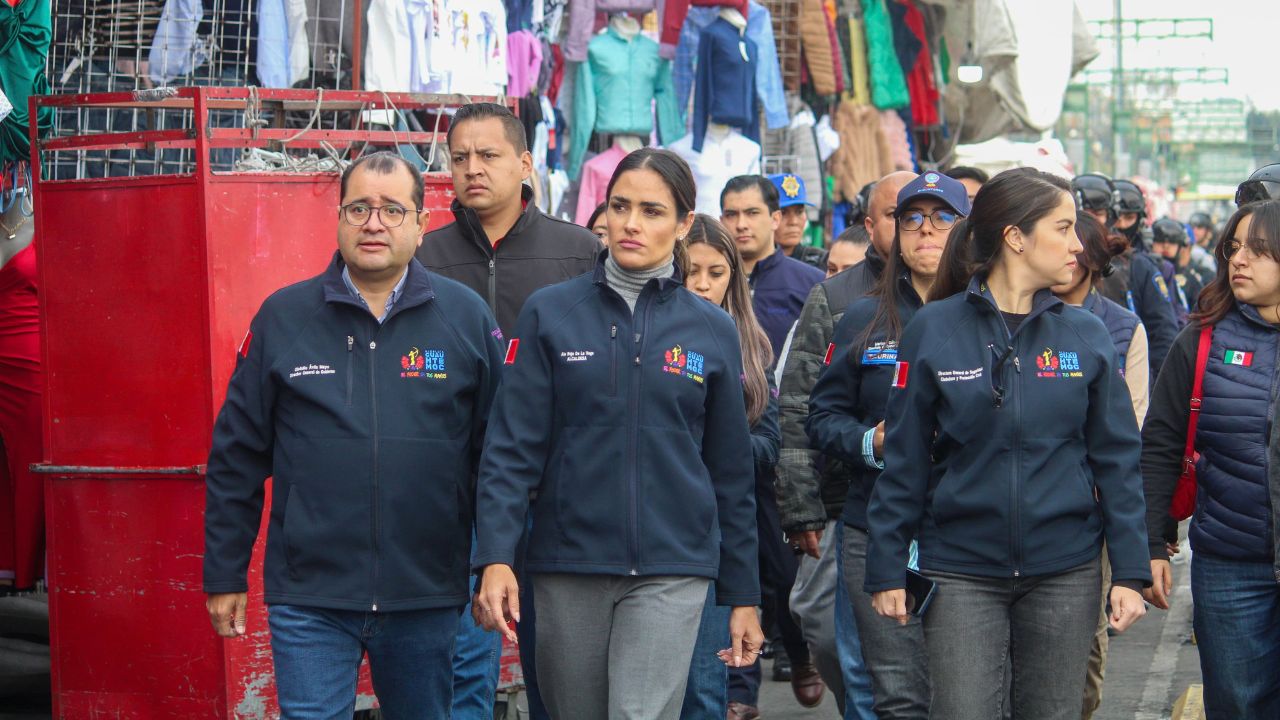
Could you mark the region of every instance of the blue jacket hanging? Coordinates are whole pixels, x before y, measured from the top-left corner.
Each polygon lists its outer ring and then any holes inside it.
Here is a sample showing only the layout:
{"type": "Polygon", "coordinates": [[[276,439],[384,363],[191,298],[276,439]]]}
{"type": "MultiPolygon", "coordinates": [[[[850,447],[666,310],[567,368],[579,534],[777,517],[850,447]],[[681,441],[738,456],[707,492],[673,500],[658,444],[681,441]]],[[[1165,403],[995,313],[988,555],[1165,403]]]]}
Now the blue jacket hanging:
{"type": "Polygon", "coordinates": [[[693,150],[701,153],[708,124],[712,122],[740,128],[744,136],[756,142],[760,141],[759,115],[756,86],[756,72],[759,55],[756,43],[723,18],[718,18],[701,33],[699,44],[693,115],[693,150]]]}

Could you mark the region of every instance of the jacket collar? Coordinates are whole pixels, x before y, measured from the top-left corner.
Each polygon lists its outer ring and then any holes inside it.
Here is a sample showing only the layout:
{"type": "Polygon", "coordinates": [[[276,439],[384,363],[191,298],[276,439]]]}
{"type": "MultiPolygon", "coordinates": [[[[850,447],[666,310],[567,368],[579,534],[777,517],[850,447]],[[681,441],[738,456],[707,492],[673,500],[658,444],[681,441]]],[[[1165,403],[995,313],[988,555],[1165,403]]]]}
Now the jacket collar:
{"type": "Polygon", "coordinates": [[[775,252],[757,261],[749,277],[749,282],[754,282],[762,275],[770,271],[776,266],[785,262],[786,256],[781,247],[775,246],[775,252]]]}
{"type": "MultiPolygon", "coordinates": [[[[401,295],[387,316],[386,320],[403,311],[434,299],[435,295],[428,271],[416,258],[410,260],[401,295]]],[[[340,252],[335,251],[333,258],[321,277],[325,302],[344,303],[365,309],[347,288],[342,276],[345,263],[340,252]]]]}
{"type": "Polygon", "coordinates": [[[898,272],[899,297],[919,307],[923,305],[924,299],[919,295],[911,281],[910,269],[904,266],[898,272]]]}
{"type": "MultiPolygon", "coordinates": [[[[1000,311],[997,303],[985,282],[985,278],[981,278],[975,275],[970,281],[966,294],[966,301],[985,308],[998,315],[1000,311]]],[[[1036,292],[1033,298],[1031,311],[1022,326],[1024,326],[1033,319],[1046,312],[1061,312],[1064,302],[1046,288],[1036,292]]]]}
{"type": "Polygon", "coordinates": [[[880,276],[886,266],[886,261],[878,252],[873,244],[869,244],[865,256],[864,261],[876,277],[880,276]]]}
{"type": "Polygon", "coordinates": [[[1237,301],[1236,306],[1240,313],[1251,323],[1271,331],[1277,331],[1276,327],[1262,318],[1256,307],[1248,304],[1237,301]]]}
{"type": "MultiPolygon", "coordinates": [[[[658,292],[663,299],[667,298],[677,289],[683,286],[684,280],[679,263],[673,263],[673,273],[670,277],[651,280],[646,285],[646,289],[656,281],[658,292]]],[[[595,268],[593,272],[593,284],[605,288],[613,289],[608,285],[605,267],[605,261],[609,254],[607,247],[598,254],[595,268]]]]}
{"type": "MultiPolygon", "coordinates": [[[[451,211],[463,236],[478,246],[487,254],[491,255],[495,252],[493,246],[486,234],[475,211],[464,207],[456,197],[451,204],[451,211]]],[[[522,185],[521,198],[525,206],[521,215],[514,225],[501,240],[505,243],[510,241],[528,229],[535,222],[540,212],[533,200],[533,190],[527,185],[522,185]]]]}

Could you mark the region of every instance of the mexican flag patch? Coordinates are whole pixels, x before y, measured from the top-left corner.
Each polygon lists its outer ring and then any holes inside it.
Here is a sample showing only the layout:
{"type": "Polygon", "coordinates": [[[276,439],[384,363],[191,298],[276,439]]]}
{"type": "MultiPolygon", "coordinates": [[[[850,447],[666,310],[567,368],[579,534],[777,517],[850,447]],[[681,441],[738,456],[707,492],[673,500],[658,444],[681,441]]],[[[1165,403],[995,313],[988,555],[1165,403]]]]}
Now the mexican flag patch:
{"type": "Polygon", "coordinates": [[[1226,350],[1223,361],[1225,364],[1236,365],[1247,367],[1251,366],[1254,354],[1251,352],[1246,352],[1235,350],[1226,350]]]}

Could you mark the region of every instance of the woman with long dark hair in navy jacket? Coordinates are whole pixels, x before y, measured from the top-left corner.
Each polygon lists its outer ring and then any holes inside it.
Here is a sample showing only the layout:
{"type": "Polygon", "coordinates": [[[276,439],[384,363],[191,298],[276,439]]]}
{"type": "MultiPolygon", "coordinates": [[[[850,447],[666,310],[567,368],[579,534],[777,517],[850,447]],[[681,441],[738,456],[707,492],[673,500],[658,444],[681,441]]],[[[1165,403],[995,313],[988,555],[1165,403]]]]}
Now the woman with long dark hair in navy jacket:
{"type": "Polygon", "coordinates": [[[1076,209],[1065,181],[1029,168],[1002,172],[977,193],[970,217],[954,227],[929,299],[904,330],[887,407],[883,472],[875,483],[867,513],[870,539],[865,587],[877,612],[905,623],[909,617],[904,569],[911,540],[918,537],[920,570],[937,584],[934,600],[923,617],[932,686],[932,716],[952,720],[988,720],[1002,715],[1007,696],[1003,668],[1011,665],[1013,717],[1078,720],[1101,593],[1100,551],[1105,537],[1113,571],[1111,624],[1121,632],[1145,612],[1140,589],[1150,583],[1136,424],[1113,345],[1102,322],[1086,311],[1063,304],[1049,288],[1070,281],[1082,245],[1074,232],[1076,209]]]}
{"type": "Polygon", "coordinates": [[[507,370],[494,405],[479,473],[477,507],[478,548],[472,563],[482,577],[475,605],[486,627],[510,633],[506,624],[519,616],[519,591],[511,566],[527,512],[534,514],[525,568],[533,575],[538,624],[538,676],[545,702],[556,720],[612,718],[678,718],[702,607],[713,579],[719,604],[730,606],[728,664],[745,665],[755,661],[763,641],[755,609],[759,599],[752,450],[744,399],[738,331],[729,315],[686,290],[674,256],[692,223],[696,189],[689,167],[669,150],[641,149],[623,159],[607,186],[608,245],[595,272],[537,292],[525,303],[506,354],[507,370]]]}
{"type": "Polygon", "coordinates": [[[1202,292],[1191,324],[1178,336],[1157,380],[1143,433],[1142,466],[1148,505],[1147,518],[1153,585],[1147,595],[1155,606],[1168,609],[1172,579],[1166,546],[1171,500],[1182,469],[1199,342],[1204,328],[1211,328],[1195,440],[1198,489],[1189,533],[1194,621],[1203,679],[1206,716],[1213,720],[1272,720],[1280,716],[1280,438],[1276,418],[1276,390],[1280,377],[1280,200],[1244,205],[1230,218],[1215,253],[1218,275],[1202,292]]]}
{"type": "Polygon", "coordinates": [[[876,613],[862,587],[865,579],[868,541],[867,501],[882,468],[885,410],[903,329],[920,309],[934,281],[951,227],[970,210],[965,187],[958,181],[936,173],[925,173],[904,187],[897,197],[895,236],[882,274],[871,294],[852,303],[835,329],[832,358],[813,389],[806,428],[813,448],[847,463],[857,474],[858,482],[851,483],[843,512],[842,577],[850,596],[864,660],[873,680],[875,713],[882,720],[928,720],[930,695],[924,633],[918,618],[899,626],[876,613]]]}

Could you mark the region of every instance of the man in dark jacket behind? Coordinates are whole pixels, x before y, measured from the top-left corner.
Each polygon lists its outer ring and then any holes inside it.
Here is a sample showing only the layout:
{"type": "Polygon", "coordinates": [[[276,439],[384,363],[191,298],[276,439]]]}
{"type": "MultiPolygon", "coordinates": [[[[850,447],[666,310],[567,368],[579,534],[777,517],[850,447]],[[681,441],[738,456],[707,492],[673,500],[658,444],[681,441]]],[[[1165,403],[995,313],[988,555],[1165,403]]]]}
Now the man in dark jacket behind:
{"type": "Polygon", "coordinates": [[[392,717],[448,717],[452,692],[452,658],[459,613],[467,601],[474,480],[488,414],[503,360],[495,319],[473,291],[425,270],[413,257],[430,213],[424,209],[422,175],[396,154],[377,153],[358,160],[342,174],[337,253],[325,273],[276,292],[264,302],[245,336],[214,431],[207,472],[203,582],[209,615],[219,636],[245,636],[246,576],[262,517],[265,480],[274,477],[263,577],[279,705],[285,718],[349,717],[355,702],[357,668],[367,652],[380,705],[392,717]]]}
{"type": "MultiPolygon", "coordinates": [[[[446,135],[455,195],[451,209],[456,222],[427,234],[417,252],[417,259],[430,270],[463,283],[481,295],[492,310],[503,333],[512,331],[525,301],[534,291],[593,271],[601,243],[588,229],[545,215],[532,201],[532,190],[523,183],[532,175],[532,161],[522,124],[506,107],[490,103],[474,103],[459,108],[446,135]]],[[[460,621],[456,660],[453,720],[478,720],[492,717],[498,674],[499,636],[476,627],[468,606],[460,621]]],[[[548,717],[537,689],[534,647],[534,613],[530,602],[519,624],[521,656],[532,718],[539,720],[548,717]]]]}
{"type": "Polygon", "coordinates": [[[862,689],[856,710],[858,718],[873,718],[869,694],[872,688],[865,668],[858,668],[860,654],[849,647],[856,636],[848,600],[836,601],[843,585],[836,578],[836,557],[841,553],[834,534],[848,490],[849,474],[835,459],[819,460],[819,453],[811,450],[804,426],[809,410],[809,396],[821,371],[836,325],[849,305],[872,289],[885,265],[884,257],[891,247],[895,231],[896,201],[899,191],[917,176],[912,172],[892,172],[877,182],[870,194],[865,222],[872,244],[862,262],[814,286],[802,309],[785,362],[780,388],[780,421],[784,438],[775,482],[782,527],[794,546],[804,551],[791,604],[824,679],[842,700],[851,693],[838,691],[847,683],[862,689]],[[841,622],[834,619],[837,610],[846,616],[841,622]]]}

